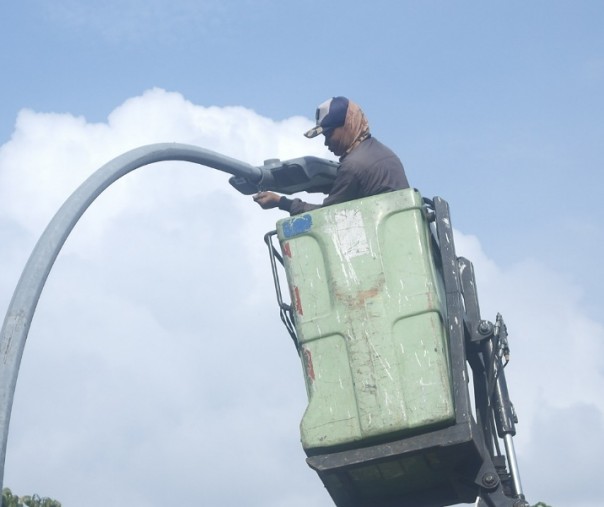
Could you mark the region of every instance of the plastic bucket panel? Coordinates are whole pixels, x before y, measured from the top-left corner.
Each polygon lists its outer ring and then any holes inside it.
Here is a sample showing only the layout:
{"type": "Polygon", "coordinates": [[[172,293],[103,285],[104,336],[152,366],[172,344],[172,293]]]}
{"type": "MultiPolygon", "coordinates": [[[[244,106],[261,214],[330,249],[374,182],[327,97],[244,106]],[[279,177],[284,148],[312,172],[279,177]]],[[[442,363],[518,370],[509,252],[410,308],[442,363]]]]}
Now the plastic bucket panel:
{"type": "Polygon", "coordinates": [[[421,205],[421,197],[416,191],[409,189],[332,206],[279,221],[277,226],[292,303],[295,309],[295,326],[302,348],[302,361],[309,402],[301,423],[302,445],[309,454],[331,449],[358,447],[378,441],[385,441],[454,422],[454,414],[446,331],[443,324],[445,308],[440,282],[432,257],[429,239],[429,230],[421,205]]]}

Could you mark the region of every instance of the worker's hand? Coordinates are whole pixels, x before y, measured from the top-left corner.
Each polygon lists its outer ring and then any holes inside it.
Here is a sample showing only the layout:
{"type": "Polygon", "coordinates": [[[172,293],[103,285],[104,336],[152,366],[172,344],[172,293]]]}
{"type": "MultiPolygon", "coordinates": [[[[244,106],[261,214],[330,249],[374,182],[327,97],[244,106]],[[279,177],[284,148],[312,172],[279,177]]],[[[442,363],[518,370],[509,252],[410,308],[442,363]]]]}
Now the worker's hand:
{"type": "Polygon", "coordinates": [[[267,191],[263,191],[253,196],[254,201],[258,203],[263,209],[269,209],[277,207],[281,198],[281,196],[275,193],[267,191]]]}

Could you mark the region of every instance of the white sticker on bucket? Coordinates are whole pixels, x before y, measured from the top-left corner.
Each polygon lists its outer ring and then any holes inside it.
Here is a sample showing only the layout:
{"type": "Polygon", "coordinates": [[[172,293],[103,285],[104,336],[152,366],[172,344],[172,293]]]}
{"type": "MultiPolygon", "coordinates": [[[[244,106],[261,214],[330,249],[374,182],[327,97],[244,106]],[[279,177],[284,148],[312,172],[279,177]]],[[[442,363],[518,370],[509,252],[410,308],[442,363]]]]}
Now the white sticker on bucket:
{"type": "Polygon", "coordinates": [[[362,213],[358,210],[354,210],[348,209],[335,212],[333,216],[335,226],[332,235],[336,248],[342,257],[347,260],[370,253],[370,247],[367,238],[362,213]]]}

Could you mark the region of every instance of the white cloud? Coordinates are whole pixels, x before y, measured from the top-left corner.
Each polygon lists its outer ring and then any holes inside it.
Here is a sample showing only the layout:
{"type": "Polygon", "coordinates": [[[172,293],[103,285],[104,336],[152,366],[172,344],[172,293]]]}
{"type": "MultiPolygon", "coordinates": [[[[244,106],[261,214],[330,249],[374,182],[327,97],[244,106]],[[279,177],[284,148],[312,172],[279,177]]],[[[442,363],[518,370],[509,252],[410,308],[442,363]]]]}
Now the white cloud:
{"type": "MultiPolygon", "coordinates": [[[[224,174],[188,163],[162,163],[130,173],[100,196],[73,231],[47,282],[30,333],[17,388],[4,483],[20,493],[35,492],[61,500],[66,507],[85,503],[89,506],[154,506],[168,504],[298,506],[328,507],[332,504],[320,481],[306,465],[298,440],[298,424],[306,403],[298,357],[278,315],[263,236],[284,213],[263,210],[230,187],[224,174]]],[[[507,370],[512,397],[520,417],[517,445],[525,489],[531,501],[543,500],[553,505],[573,504],[572,481],[582,479],[582,507],[595,507],[598,502],[596,468],[590,449],[602,449],[602,349],[603,327],[583,314],[580,289],[531,258],[503,270],[490,259],[476,238],[456,232],[457,251],[474,261],[484,318],[493,319],[500,310],[509,326],[512,360],[507,370]],[[568,455],[595,465],[570,469],[564,459],[568,455]]],[[[301,134],[312,122],[304,117],[275,122],[242,107],[220,108],[193,105],[178,94],[156,89],[122,103],[103,124],[91,124],[67,114],[20,113],[13,138],[0,149],[0,226],[5,239],[0,246],[0,301],[5,307],[32,246],[58,207],[88,175],[115,156],[144,144],[170,141],[194,144],[258,165],[265,159],[327,154],[319,141],[307,141],[301,134]]]]}
{"type": "Polygon", "coordinates": [[[559,505],[594,507],[601,503],[601,494],[594,485],[598,483],[598,467],[594,465],[604,446],[604,400],[601,394],[604,390],[604,372],[600,360],[604,353],[604,326],[586,316],[581,290],[566,277],[547,269],[536,260],[528,258],[503,270],[489,260],[475,238],[456,231],[457,251],[474,262],[483,318],[494,321],[497,311],[501,312],[506,322],[510,336],[511,360],[506,369],[511,398],[518,413],[516,445],[525,492],[531,501],[543,500],[555,507],[559,505]]]}

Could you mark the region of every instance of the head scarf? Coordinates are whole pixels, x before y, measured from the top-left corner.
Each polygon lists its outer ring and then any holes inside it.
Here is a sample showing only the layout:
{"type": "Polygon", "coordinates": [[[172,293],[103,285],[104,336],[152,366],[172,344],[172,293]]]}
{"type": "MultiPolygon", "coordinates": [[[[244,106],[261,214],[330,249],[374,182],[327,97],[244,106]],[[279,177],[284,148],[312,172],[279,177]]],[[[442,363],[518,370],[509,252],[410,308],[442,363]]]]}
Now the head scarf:
{"type": "Polygon", "coordinates": [[[364,140],[370,137],[370,131],[367,119],[360,107],[356,103],[349,101],[344,125],[341,127],[342,131],[338,136],[338,142],[334,149],[334,153],[342,153],[340,160],[342,159],[364,140]]]}

